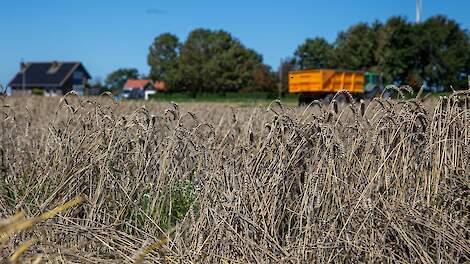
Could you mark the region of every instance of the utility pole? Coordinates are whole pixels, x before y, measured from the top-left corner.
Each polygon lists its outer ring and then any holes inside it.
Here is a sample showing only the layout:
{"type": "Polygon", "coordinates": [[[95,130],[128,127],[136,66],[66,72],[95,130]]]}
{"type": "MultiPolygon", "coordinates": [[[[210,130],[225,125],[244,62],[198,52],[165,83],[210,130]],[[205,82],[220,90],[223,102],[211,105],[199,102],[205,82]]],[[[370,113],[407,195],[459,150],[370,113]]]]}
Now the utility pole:
{"type": "Polygon", "coordinates": [[[416,22],[418,25],[421,21],[422,13],[422,1],[420,0],[416,0],[416,22]]]}
{"type": "Polygon", "coordinates": [[[281,58],[279,67],[278,71],[279,77],[278,94],[278,99],[281,100],[282,92],[282,85],[283,71],[282,67],[283,63],[281,58]]]}

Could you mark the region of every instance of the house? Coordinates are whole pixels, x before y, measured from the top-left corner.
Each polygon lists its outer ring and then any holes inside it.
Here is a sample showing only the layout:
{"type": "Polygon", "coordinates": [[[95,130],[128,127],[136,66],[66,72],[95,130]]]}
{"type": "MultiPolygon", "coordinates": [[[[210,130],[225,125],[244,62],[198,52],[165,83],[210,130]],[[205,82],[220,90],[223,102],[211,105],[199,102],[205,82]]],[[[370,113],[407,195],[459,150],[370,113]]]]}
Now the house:
{"type": "Polygon", "coordinates": [[[154,89],[154,86],[152,81],[151,80],[141,79],[130,79],[128,80],[127,80],[123,87],[123,90],[130,90],[134,89],[145,90],[150,90],[154,89]]]}
{"type": "Polygon", "coordinates": [[[127,99],[132,99],[143,98],[148,101],[150,95],[154,94],[158,91],[165,91],[165,86],[164,82],[160,81],[155,82],[154,84],[152,80],[143,79],[139,80],[134,79],[130,79],[126,81],[123,87],[123,91],[122,96],[127,99]]]}
{"type": "Polygon", "coordinates": [[[18,95],[30,95],[34,93],[39,93],[48,96],[63,95],[72,90],[76,91],[78,94],[83,95],[88,81],[91,77],[90,75],[81,62],[65,62],[53,61],[51,62],[29,62],[20,64],[20,70],[9,83],[8,85],[11,89],[13,96],[18,95]]]}

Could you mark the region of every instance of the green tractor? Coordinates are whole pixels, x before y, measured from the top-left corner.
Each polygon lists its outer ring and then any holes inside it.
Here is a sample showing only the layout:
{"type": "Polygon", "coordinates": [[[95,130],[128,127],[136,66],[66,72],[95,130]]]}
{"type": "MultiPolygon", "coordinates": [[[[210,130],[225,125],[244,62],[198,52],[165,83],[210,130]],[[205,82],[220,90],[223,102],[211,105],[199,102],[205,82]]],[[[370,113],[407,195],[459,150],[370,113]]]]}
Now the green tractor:
{"type": "Polygon", "coordinates": [[[364,91],[363,97],[366,99],[372,99],[375,97],[379,96],[382,92],[384,90],[383,79],[381,74],[376,72],[365,72],[364,75],[365,78],[364,91]]]}

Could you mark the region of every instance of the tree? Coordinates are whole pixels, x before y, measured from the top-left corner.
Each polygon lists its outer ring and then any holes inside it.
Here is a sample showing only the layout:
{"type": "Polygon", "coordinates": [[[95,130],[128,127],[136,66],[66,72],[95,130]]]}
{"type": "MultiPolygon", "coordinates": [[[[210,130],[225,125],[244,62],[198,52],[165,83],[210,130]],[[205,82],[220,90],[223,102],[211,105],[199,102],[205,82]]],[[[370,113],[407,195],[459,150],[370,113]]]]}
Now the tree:
{"type": "Polygon", "coordinates": [[[401,84],[410,84],[416,89],[425,84],[429,87],[442,87],[448,90],[450,85],[457,87],[461,87],[466,85],[466,76],[469,71],[470,41],[469,36],[467,31],[461,29],[458,23],[443,16],[437,16],[427,19],[423,24],[412,24],[408,22],[403,18],[397,17],[390,18],[380,31],[378,42],[378,60],[379,70],[383,72],[385,77],[386,82],[395,82],[401,84]]]}
{"type": "Polygon", "coordinates": [[[202,92],[207,87],[204,87],[204,73],[205,75],[204,65],[210,60],[209,47],[209,42],[211,31],[204,29],[196,29],[190,33],[187,39],[182,46],[178,63],[178,77],[176,79],[184,89],[190,91],[195,96],[198,92],[202,92]]]}
{"type": "MultiPolygon", "coordinates": [[[[214,55],[205,67],[206,77],[205,83],[207,83],[209,89],[206,91],[217,92],[223,94],[227,92],[234,92],[252,85],[254,76],[256,71],[264,71],[266,74],[266,69],[262,63],[262,57],[252,50],[244,47],[238,40],[232,39],[225,45],[220,46],[214,50],[214,55]]],[[[260,88],[259,83],[257,83],[257,88],[260,88]]],[[[219,45],[213,45],[216,47],[219,45]]]]}
{"type": "Polygon", "coordinates": [[[139,78],[139,74],[137,69],[133,68],[122,68],[124,69],[119,69],[109,74],[106,79],[106,85],[107,85],[109,89],[116,93],[120,91],[128,79],[137,79],[139,78]]]}
{"type": "Polygon", "coordinates": [[[325,39],[316,37],[318,38],[308,39],[295,50],[294,59],[298,68],[303,69],[328,68],[333,67],[333,61],[334,49],[332,45],[328,43],[325,39]]]}
{"type": "Polygon", "coordinates": [[[261,64],[252,72],[252,79],[249,85],[249,88],[243,91],[250,92],[262,92],[273,93],[277,91],[278,83],[278,78],[276,74],[272,71],[271,67],[265,64],[261,64]]]}
{"type": "Polygon", "coordinates": [[[411,73],[415,70],[418,57],[417,40],[417,33],[412,24],[408,22],[402,17],[392,17],[386,22],[384,26],[380,28],[378,36],[377,58],[379,72],[383,72],[385,83],[391,83],[404,84],[411,73]]]}
{"type": "Polygon", "coordinates": [[[240,41],[234,38],[228,33],[224,31],[213,31],[205,29],[196,29],[190,33],[187,39],[181,47],[177,70],[172,78],[177,86],[181,87],[185,90],[191,92],[194,96],[199,93],[206,92],[214,92],[223,93],[231,91],[236,91],[248,86],[253,76],[253,72],[262,62],[262,57],[252,50],[248,49],[242,45],[240,41]]]}
{"type": "Polygon", "coordinates": [[[291,58],[287,58],[282,60],[278,70],[279,73],[280,71],[279,77],[280,75],[281,81],[280,79],[281,84],[282,88],[281,86],[282,93],[284,93],[288,91],[288,73],[291,71],[295,70],[295,61],[291,58]]]}
{"type": "Polygon", "coordinates": [[[149,49],[149,53],[147,59],[148,64],[150,67],[150,78],[154,80],[159,80],[168,81],[169,77],[171,71],[174,71],[177,66],[178,53],[180,46],[179,39],[174,35],[169,33],[165,33],[156,37],[149,49]]]}
{"type": "Polygon", "coordinates": [[[417,25],[417,29],[419,38],[417,42],[419,54],[419,61],[417,66],[419,74],[426,83],[430,86],[440,86],[448,89],[450,85],[457,87],[466,86],[466,76],[468,73],[468,62],[470,59],[470,41],[468,33],[460,28],[459,24],[454,21],[449,19],[444,16],[436,16],[428,19],[423,24],[417,25]]]}
{"type": "Polygon", "coordinates": [[[381,27],[381,23],[375,22],[372,27],[365,23],[360,23],[351,27],[345,32],[340,32],[337,37],[335,44],[335,63],[334,63],[337,68],[354,70],[369,70],[377,64],[374,53],[377,48],[377,43],[376,36],[377,32],[381,27]]]}

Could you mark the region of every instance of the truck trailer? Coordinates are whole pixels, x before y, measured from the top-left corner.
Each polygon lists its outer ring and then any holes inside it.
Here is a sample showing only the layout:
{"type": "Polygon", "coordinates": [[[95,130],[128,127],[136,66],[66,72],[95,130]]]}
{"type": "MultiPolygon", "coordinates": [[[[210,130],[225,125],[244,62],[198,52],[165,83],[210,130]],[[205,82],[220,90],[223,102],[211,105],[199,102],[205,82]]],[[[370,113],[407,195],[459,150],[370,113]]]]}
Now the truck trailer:
{"type": "Polygon", "coordinates": [[[299,93],[299,105],[303,104],[307,104],[315,100],[323,100],[330,101],[336,92],[343,90],[347,90],[354,96],[360,98],[373,98],[383,90],[383,84],[380,74],[373,72],[351,71],[343,70],[321,69],[314,70],[307,70],[293,71],[289,72],[289,93],[299,93]]]}

